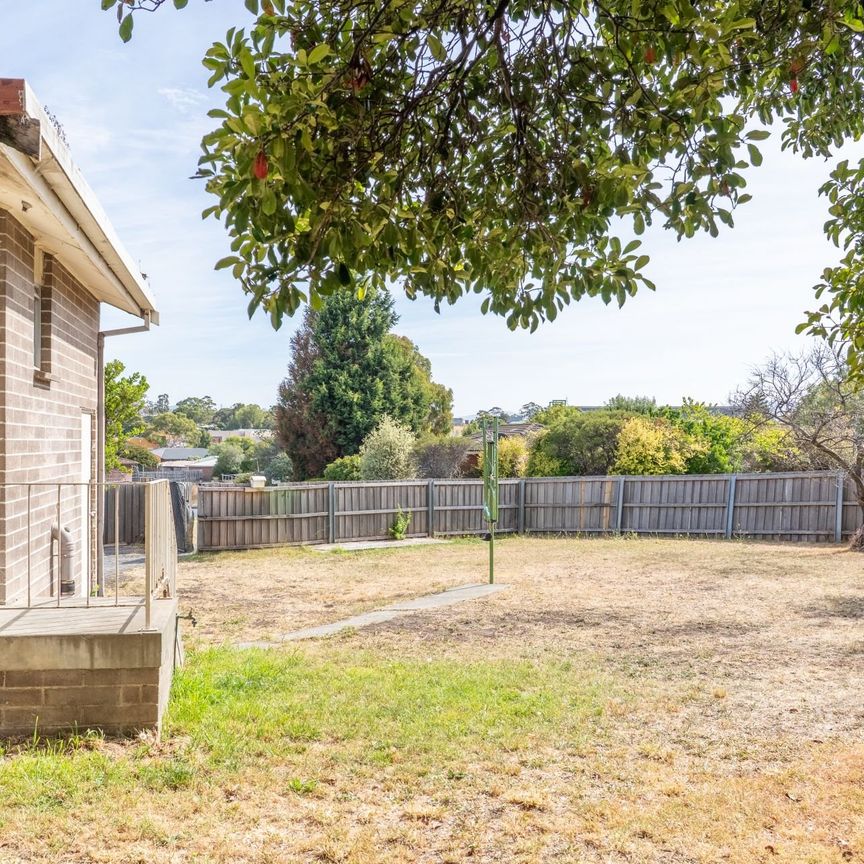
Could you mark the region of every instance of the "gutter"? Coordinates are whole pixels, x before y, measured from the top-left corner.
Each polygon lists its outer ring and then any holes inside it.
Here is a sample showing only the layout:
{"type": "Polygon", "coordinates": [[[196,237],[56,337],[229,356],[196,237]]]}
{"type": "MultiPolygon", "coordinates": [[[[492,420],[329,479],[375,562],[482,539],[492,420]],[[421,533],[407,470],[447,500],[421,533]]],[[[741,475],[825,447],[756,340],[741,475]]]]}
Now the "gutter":
{"type": "Polygon", "coordinates": [[[92,269],[98,281],[78,278],[97,298],[142,318],[148,315],[152,324],[159,324],[159,315],[145,279],[119,240],[96,196],[73,161],[61,128],[41,106],[25,80],[0,78],[0,152],[26,187],[34,193],[65,236],[56,236],[53,243],[45,243],[46,248],[67,266],[75,261],[92,269]],[[78,258],[68,250],[70,246],[81,253],[78,258]],[[106,298],[106,294],[120,300],[119,305],[106,298]]]}

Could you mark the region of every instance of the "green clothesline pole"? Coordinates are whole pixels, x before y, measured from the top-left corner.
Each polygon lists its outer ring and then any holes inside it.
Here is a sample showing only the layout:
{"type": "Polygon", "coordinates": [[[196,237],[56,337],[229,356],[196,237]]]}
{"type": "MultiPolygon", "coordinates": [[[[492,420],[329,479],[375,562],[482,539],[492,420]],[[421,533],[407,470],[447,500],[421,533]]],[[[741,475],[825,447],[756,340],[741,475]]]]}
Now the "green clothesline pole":
{"type": "Polygon", "coordinates": [[[487,435],[487,421],[485,417],[482,422],[483,446],[483,478],[484,482],[483,497],[483,515],[489,527],[489,583],[494,584],[494,548],[495,526],[498,519],[498,499],[499,495],[498,480],[498,446],[499,418],[494,416],[487,435]]]}

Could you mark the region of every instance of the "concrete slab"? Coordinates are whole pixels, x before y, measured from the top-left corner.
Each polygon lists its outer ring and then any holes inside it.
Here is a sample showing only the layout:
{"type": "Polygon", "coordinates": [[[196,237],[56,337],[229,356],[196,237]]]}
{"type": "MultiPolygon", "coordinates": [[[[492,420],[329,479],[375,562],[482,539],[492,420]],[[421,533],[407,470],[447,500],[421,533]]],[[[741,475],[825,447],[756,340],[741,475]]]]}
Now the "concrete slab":
{"type": "Polygon", "coordinates": [[[378,549],[401,548],[414,546],[437,545],[453,542],[447,539],[424,537],[415,537],[402,540],[383,541],[379,540],[367,541],[354,541],[330,544],[321,544],[308,547],[319,552],[348,551],[361,551],[378,549]]]}
{"type": "MultiPolygon", "coordinates": [[[[0,607],[0,637],[39,636],[59,636],[119,635],[143,631],[145,621],[144,598],[121,598],[116,606],[113,598],[91,598],[89,609],[79,597],[73,601],[64,599],[58,608],[54,600],[28,609],[0,607]]],[[[163,630],[166,621],[176,614],[177,600],[153,600],[153,630],[163,630]]]]}
{"type": "Polygon", "coordinates": [[[349,629],[357,629],[385,622],[401,616],[453,605],[470,600],[483,598],[508,588],[506,584],[471,584],[453,588],[437,593],[395,603],[383,608],[324,625],[302,629],[285,634],[272,642],[262,641],[239,643],[238,648],[264,648],[277,647],[285,643],[307,639],[327,637],[349,629]]]}

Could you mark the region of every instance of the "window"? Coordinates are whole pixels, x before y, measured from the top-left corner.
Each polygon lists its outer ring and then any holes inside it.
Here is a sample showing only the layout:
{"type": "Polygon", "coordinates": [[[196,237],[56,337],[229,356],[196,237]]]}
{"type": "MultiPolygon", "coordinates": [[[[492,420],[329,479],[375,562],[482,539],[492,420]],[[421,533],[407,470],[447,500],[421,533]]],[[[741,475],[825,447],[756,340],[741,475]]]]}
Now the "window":
{"type": "Polygon", "coordinates": [[[35,285],[33,299],[33,364],[35,369],[42,370],[42,287],[39,285],[35,285]]]}
{"type": "Polygon", "coordinates": [[[32,307],[33,315],[33,365],[37,382],[44,384],[50,381],[51,365],[51,353],[52,295],[53,295],[50,258],[37,248],[34,260],[34,278],[32,307]]]}

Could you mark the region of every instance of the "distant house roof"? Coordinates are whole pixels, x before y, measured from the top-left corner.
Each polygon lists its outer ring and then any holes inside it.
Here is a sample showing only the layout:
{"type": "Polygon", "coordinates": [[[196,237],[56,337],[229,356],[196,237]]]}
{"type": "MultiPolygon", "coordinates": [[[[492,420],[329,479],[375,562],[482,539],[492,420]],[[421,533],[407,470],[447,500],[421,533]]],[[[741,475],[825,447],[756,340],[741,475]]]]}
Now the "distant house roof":
{"type": "Polygon", "coordinates": [[[218,457],[214,456],[209,456],[205,458],[193,459],[184,459],[165,461],[160,462],[160,468],[195,469],[199,469],[215,467],[218,457]]]}
{"type": "MultiPolygon", "coordinates": [[[[499,438],[518,437],[525,437],[533,433],[538,432],[544,428],[541,424],[530,422],[523,423],[503,423],[499,425],[499,438]]],[[[482,451],[482,431],[468,436],[470,443],[468,453],[474,453],[482,451]]]]}
{"type": "Polygon", "coordinates": [[[205,448],[173,447],[161,447],[153,450],[152,452],[161,462],[183,460],[196,460],[206,458],[209,454],[209,450],[205,448]]]}

